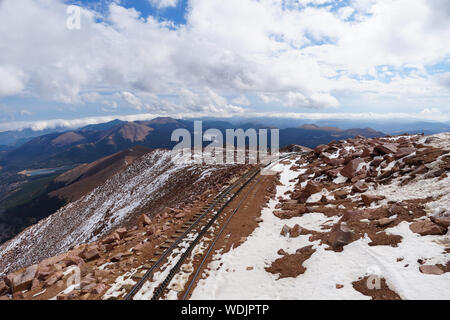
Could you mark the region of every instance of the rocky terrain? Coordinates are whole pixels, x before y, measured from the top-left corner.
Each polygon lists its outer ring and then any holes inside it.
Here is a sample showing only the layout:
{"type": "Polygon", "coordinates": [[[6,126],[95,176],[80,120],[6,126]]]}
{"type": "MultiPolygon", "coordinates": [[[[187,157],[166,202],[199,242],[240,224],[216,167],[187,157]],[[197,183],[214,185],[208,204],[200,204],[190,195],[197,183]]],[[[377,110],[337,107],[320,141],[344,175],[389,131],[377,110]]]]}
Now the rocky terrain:
{"type": "Polygon", "coordinates": [[[0,246],[0,275],[15,269],[33,264],[41,260],[63,252],[76,245],[100,239],[116,228],[133,224],[141,213],[147,213],[152,216],[162,211],[167,207],[181,207],[189,204],[207,190],[214,191],[233,176],[241,173],[245,166],[238,165],[234,166],[226,165],[217,166],[197,165],[190,161],[185,161],[180,164],[175,164],[171,160],[171,152],[166,150],[156,150],[143,156],[110,178],[87,194],[65,206],[49,217],[26,229],[13,239],[0,246]]]}
{"type": "MultiPolygon", "coordinates": [[[[362,137],[329,142],[301,156],[295,155],[270,167],[279,174],[266,179],[238,212],[214,248],[214,254],[203,269],[189,298],[194,299],[444,299],[450,295],[450,220],[449,205],[450,133],[431,136],[413,135],[367,139],[362,137]]],[[[195,165],[175,166],[167,161],[164,151],[153,151],[87,195],[31,228],[0,248],[1,268],[6,276],[0,283],[0,299],[107,299],[120,297],[141,277],[158,245],[175,234],[177,229],[198,211],[225,183],[242,174],[246,168],[195,165]]],[[[173,279],[165,299],[179,299],[187,280],[198,265],[194,259],[181,267],[186,276],[173,279]]],[[[148,300],[162,273],[155,275],[135,298],[148,300]]],[[[215,228],[195,252],[201,255],[213,237],[215,228]]]]}

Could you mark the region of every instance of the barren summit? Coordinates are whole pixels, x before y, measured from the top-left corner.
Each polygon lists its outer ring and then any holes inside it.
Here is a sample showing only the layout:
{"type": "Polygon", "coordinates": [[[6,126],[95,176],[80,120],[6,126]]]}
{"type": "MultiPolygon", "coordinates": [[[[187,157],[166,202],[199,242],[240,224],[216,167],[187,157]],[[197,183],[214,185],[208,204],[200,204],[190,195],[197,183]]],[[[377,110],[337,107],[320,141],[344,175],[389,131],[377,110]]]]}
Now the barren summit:
{"type": "Polygon", "coordinates": [[[318,146],[313,150],[293,146],[268,168],[277,175],[261,177],[257,166],[234,165],[208,166],[189,164],[174,167],[170,162],[167,151],[156,150],[144,155],[81,198],[72,202],[45,220],[30,228],[0,247],[1,265],[6,279],[1,283],[3,298],[24,299],[150,299],[156,296],[162,299],[441,299],[449,294],[449,205],[450,133],[431,136],[409,135],[378,138],[358,137],[318,146]],[[68,282],[77,271],[80,275],[80,283],[74,285],[68,282]]]}

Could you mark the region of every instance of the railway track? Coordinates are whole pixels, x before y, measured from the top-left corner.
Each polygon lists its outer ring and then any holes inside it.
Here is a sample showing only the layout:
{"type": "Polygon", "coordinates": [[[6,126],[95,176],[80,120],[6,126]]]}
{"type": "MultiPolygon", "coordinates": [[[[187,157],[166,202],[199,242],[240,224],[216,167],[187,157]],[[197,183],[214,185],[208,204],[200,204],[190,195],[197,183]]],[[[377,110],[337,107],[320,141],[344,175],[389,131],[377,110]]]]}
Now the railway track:
{"type": "MultiPolygon", "coordinates": [[[[152,300],[156,300],[160,298],[175,275],[179,272],[181,267],[197,245],[221,215],[224,210],[228,205],[260,172],[263,167],[259,166],[250,170],[236,181],[232,184],[224,189],[202,208],[200,212],[196,214],[177,231],[178,236],[174,236],[168,239],[158,247],[160,248],[155,253],[155,257],[149,260],[145,273],[136,276],[137,283],[133,285],[124,298],[124,300],[132,300],[142,287],[151,277],[155,273],[177,248],[181,253],[174,259],[178,259],[174,266],[172,266],[166,277],[162,281],[153,292],[152,300]],[[189,237],[194,231],[198,231],[195,237],[189,237]],[[183,251],[182,246],[186,247],[188,247],[183,251]]],[[[241,202],[221,228],[220,233],[221,234],[231,218],[239,208],[243,200],[241,202]]],[[[193,280],[189,285],[183,298],[185,298],[191,289],[194,281],[198,275],[198,270],[193,280]]],[[[216,237],[209,250],[202,261],[202,266],[205,261],[218,237],[216,237]]],[[[292,155],[290,154],[279,159],[279,161],[292,155]]],[[[270,166],[273,163],[269,163],[266,167],[270,166]]]]}

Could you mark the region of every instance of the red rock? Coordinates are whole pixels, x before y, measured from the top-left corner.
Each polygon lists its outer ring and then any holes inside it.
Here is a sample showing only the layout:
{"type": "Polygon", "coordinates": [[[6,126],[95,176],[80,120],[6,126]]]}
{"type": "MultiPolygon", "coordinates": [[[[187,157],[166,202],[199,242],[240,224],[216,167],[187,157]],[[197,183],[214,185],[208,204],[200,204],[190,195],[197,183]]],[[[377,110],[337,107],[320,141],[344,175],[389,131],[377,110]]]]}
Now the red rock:
{"type": "Polygon", "coordinates": [[[121,239],[118,233],[115,232],[113,233],[104,239],[102,240],[102,244],[108,244],[112,243],[121,239]]]}
{"type": "Polygon", "coordinates": [[[277,254],[282,255],[286,255],[287,254],[283,249],[279,249],[277,252],[277,254]]]}
{"type": "Polygon", "coordinates": [[[36,278],[42,281],[43,280],[44,280],[52,273],[50,267],[39,267],[36,276],[35,274],[35,278],[36,278]]]}
{"type": "Polygon", "coordinates": [[[91,261],[100,258],[100,254],[98,250],[99,249],[94,248],[92,249],[90,249],[83,251],[82,256],[85,261],[91,261]]]}
{"type": "Polygon", "coordinates": [[[6,284],[5,281],[0,281],[0,296],[1,296],[9,292],[9,288],[6,284]]]}
{"type": "Polygon", "coordinates": [[[371,157],[370,156],[373,151],[373,148],[369,149],[370,148],[364,148],[362,153],[361,156],[363,158],[371,157]]]}
{"type": "Polygon", "coordinates": [[[63,272],[62,271],[58,271],[53,274],[44,282],[44,286],[47,287],[51,286],[57,283],[63,276],[63,272]]]}
{"type": "Polygon", "coordinates": [[[444,271],[437,266],[435,265],[420,265],[419,268],[421,273],[433,275],[439,275],[444,274],[444,271]]]}
{"type": "Polygon", "coordinates": [[[29,267],[20,271],[8,275],[5,279],[6,284],[11,288],[12,293],[20,291],[29,290],[31,286],[33,279],[34,279],[38,269],[38,264],[29,267]]]}
{"type": "Polygon", "coordinates": [[[362,200],[366,206],[371,206],[369,205],[373,202],[379,201],[385,199],[385,197],[383,196],[372,195],[366,194],[362,194],[361,196],[362,200]]]}
{"type": "Polygon", "coordinates": [[[301,234],[302,228],[297,224],[295,224],[294,227],[293,227],[289,230],[289,234],[291,238],[293,238],[297,237],[301,234]]]}
{"type": "Polygon", "coordinates": [[[415,150],[414,148],[406,147],[401,147],[403,148],[399,148],[395,154],[395,158],[398,159],[402,158],[413,153],[415,150]]]}
{"type": "Polygon", "coordinates": [[[339,173],[342,169],[336,168],[335,169],[331,169],[326,172],[326,175],[331,178],[333,179],[337,177],[339,173]]]}
{"type": "Polygon", "coordinates": [[[450,215],[448,214],[438,214],[440,215],[435,215],[430,217],[431,221],[440,226],[447,228],[450,226],[450,215]]]}
{"type": "Polygon", "coordinates": [[[317,183],[316,183],[309,181],[305,187],[305,189],[304,187],[300,193],[298,193],[294,194],[292,198],[296,200],[298,200],[299,203],[305,203],[308,198],[313,194],[321,191],[321,190],[317,183]]]}
{"type": "Polygon", "coordinates": [[[336,289],[340,289],[344,287],[344,285],[340,284],[336,284],[336,289]]]}
{"type": "Polygon", "coordinates": [[[139,218],[138,221],[138,225],[143,226],[141,227],[145,227],[147,225],[151,225],[151,220],[146,214],[142,214],[139,218]]]}
{"type": "Polygon", "coordinates": [[[22,291],[17,291],[19,292],[14,292],[12,295],[12,299],[15,300],[24,299],[24,295],[23,295],[22,291]]]}
{"type": "Polygon", "coordinates": [[[181,212],[177,214],[176,213],[175,218],[180,219],[178,218],[182,218],[186,216],[186,213],[185,212],[181,212]]]}
{"type": "Polygon", "coordinates": [[[376,225],[382,227],[389,225],[391,223],[397,219],[394,218],[384,218],[380,219],[376,221],[375,222],[376,225]]]}
{"type": "Polygon", "coordinates": [[[348,244],[352,241],[352,237],[353,233],[352,232],[347,226],[342,223],[339,223],[334,225],[330,233],[328,238],[328,242],[333,248],[338,249],[348,244]]]}
{"type": "Polygon", "coordinates": [[[395,144],[381,144],[383,145],[378,145],[373,149],[377,152],[382,155],[389,154],[394,154],[397,152],[397,148],[395,144]]]}
{"type": "Polygon", "coordinates": [[[419,166],[418,168],[411,172],[411,176],[414,176],[419,174],[423,174],[427,172],[428,170],[428,168],[423,165],[419,166]]]}
{"type": "Polygon", "coordinates": [[[430,235],[442,235],[446,233],[447,229],[428,220],[424,220],[426,221],[420,221],[412,223],[410,226],[411,231],[412,231],[419,234],[423,236],[430,235]]]}
{"type": "Polygon", "coordinates": [[[128,232],[126,228],[122,227],[123,228],[118,228],[115,232],[119,235],[120,239],[124,239],[127,236],[128,232]]]}
{"type": "Polygon", "coordinates": [[[350,179],[351,179],[356,175],[357,169],[359,164],[364,162],[364,160],[360,158],[356,158],[351,160],[347,163],[347,164],[340,172],[341,175],[350,179]]]}
{"type": "Polygon", "coordinates": [[[314,149],[314,153],[319,154],[320,154],[328,148],[328,147],[329,146],[325,145],[322,144],[318,146],[314,149]]]}
{"type": "Polygon", "coordinates": [[[324,162],[331,166],[336,167],[343,165],[345,160],[344,159],[336,158],[328,159],[330,158],[326,158],[325,157],[324,162]]]}
{"type": "Polygon", "coordinates": [[[68,255],[63,261],[66,267],[69,266],[76,265],[80,266],[80,265],[84,264],[84,260],[80,257],[76,255],[68,255]]]}
{"type": "Polygon", "coordinates": [[[360,211],[352,210],[347,210],[342,216],[340,220],[340,221],[345,222],[353,220],[360,220],[361,216],[361,212],[360,211]]]}
{"type": "Polygon", "coordinates": [[[359,181],[353,185],[352,190],[353,193],[362,193],[367,191],[368,190],[368,186],[362,181],[359,181]]]}
{"type": "Polygon", "coordinates": [[[35,289],[40,287],[40,283],[39,279],[35,278],[36,279],[33,279],[31,286],[31,290],[35,289]]]}
{"type": "Polygon", "coordinates": [[[149,243],[140,243],[138,244],[132,248],[133,251],[142,252],[146,250],[146,248],[148,248],[152,245],[149,243]]]}
{"type": "Polygon", "coordinates": [[[381,157],[376,157],[375,159],[370,162],[370,166],[375,167],[377,167],[385,160],[381,157]]]}
{"type": "Polygon", "coordinates": [[[90,293],[97,295],[100,295],[104,293],[108,288],[109,287],[104,284],[100,283],[101,284],[97,284],[94,288],[90,290],[90,293]]]}
{"type": "Polygon", "coordinates": [[[289,226],[285,225],[284,225],[280,233],[280,235],[285,236],[288,234],[289,234],[291,228],[289,226]]]}
{"type": "Polygon", "coordinates": [[[348,196],[348,192],[345,190],[342,189],[340,190],[335,191],[334,196],[337,199],[344,199],[348,196]]]}

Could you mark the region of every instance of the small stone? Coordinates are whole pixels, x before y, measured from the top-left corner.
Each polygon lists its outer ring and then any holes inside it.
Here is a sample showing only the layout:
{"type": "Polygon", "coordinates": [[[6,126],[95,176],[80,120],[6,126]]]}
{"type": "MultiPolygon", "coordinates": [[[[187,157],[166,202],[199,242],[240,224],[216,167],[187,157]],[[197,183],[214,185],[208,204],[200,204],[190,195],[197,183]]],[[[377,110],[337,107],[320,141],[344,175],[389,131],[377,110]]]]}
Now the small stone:
{"type": "Polygon", "coordinates": [[[146,214],[142,214],[139,218],[138,221],[138,225],[142,226],[143,227],[148,226],[146,225],[151,225],[151,220],[146,214]]]}
{"type": "Polygon", "coordinates": [[[366,194],[362,194],[361,197],[362,200],[366,206],[371,206],[369,205],[373,202],[379,201],[385,199],[385,197],[383,196],[372,195],[366,194]]]}
{"type": "Polygon", "coordinates": [[[286,225],[284,225],[280,233],[280,235],[285,236],[290,232],[290,227],[286,225]]]}
{"type": "Polygon", "coordinates": [[[425,274],[436,275],[440,275],[444,273],[444,271],[437,266],[435,265],[421,265],[420,267],[419,265],[420,272],[425,274]]]}
{"type": "Polygon", "coordinates": [[[344,287],[344,285],[340,284],[336,284],[336,289],[340,289],[344,287]]]}
{"type": "Polygon", "coordinates": [[[352,190],[353,193],[363,193],[367,191],[368,190],[368,186],[362,181],[358,181],[353,185],[352,190]]]}
{"type": "Polygon", "coordinates": [[[397,219],[393,218],[381,218],[383,219],[376,220],[375,223],[377,226],[382,227],[389,225],[391,223],[397,219]]]}
{"type": "Polygon", "coordinates": [[[302,228],[297,224],[295,224],[294,227],[290,228],[289,233],[290,237],[293,238],[297,237],[301,234],[302,228]]]}

